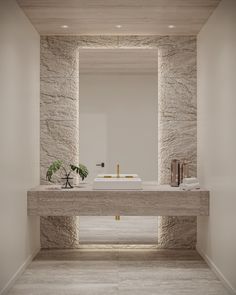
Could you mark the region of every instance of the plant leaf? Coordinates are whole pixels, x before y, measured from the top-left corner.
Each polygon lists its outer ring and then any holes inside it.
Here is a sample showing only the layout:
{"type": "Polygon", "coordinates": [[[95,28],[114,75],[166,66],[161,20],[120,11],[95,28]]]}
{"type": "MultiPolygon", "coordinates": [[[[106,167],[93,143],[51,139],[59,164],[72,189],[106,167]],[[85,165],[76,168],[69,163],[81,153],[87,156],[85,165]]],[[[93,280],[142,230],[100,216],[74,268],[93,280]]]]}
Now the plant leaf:
{"type": "Polygon", "coordinates": [[[70,166],[71,170],[75,172],[80,175],[80,176],[82,179],[83,180],[88,176],[89,172],[86,166],[82,164],[79,164],[79,166],[71,165],[70,166]]]}
{"type": "Polygon", "coordinates": [[[46,174],[46,180],[50,181],[51,182],[52,177],[54,173],[58,171],[61,167],[63,162],[61,160],[57,160],[53,162],[49,167],[46,174]]]}

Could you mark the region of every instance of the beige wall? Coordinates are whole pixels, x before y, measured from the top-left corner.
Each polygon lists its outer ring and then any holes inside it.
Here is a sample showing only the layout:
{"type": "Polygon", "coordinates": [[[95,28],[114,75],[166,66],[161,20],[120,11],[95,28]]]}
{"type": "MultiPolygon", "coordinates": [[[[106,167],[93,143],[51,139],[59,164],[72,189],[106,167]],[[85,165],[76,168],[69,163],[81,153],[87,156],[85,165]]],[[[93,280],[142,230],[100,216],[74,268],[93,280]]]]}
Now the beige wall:
{"type": "Polygon", "coordinates": [[[39,183],[39,53],[39,36],[17,5],[14,0],[6,0],[0,2],[0,152],[0,185],[1,189],[0,194],[0,294],[20,268],[30,260],[31,256],[39,247],[39,222],[38,218],[27,218],[27,202],[26,193],[27,189],[39,183]]]}
{"type": "Polygon", "coordinates": [[[203,28],[198,36],[198,165],[198,174],[202,184],[211,190],[210,214],[209,218],[199,218],[198,229],[198,248],[205,257],[222,278],[230,284],[236,295],[236,0],[223,0],[203,28]]]}

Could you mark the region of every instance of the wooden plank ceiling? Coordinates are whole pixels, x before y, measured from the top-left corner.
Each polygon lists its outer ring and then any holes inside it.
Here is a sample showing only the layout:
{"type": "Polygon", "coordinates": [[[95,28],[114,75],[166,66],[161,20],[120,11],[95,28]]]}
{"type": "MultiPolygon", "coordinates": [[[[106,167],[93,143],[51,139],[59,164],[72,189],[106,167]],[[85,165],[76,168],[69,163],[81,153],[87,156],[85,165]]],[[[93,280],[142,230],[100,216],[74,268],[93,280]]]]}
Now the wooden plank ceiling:
{"type": "Polygon", "coordinates": [[[147,49],[80,49],[80,73],[83,74],[152,74],[157,75],[158,71],[158,66],[157,62],[158,58],[158,54],[157,50],[147,49]]]}
{"type": "Polygon", "coordinates": [[[19,4],[34,26],[41,35],[194,35],[198,33],[220,1],[221,0],[17,0],[19,4]],[[175,26],[170,29],[169,26],[175,26]]]}

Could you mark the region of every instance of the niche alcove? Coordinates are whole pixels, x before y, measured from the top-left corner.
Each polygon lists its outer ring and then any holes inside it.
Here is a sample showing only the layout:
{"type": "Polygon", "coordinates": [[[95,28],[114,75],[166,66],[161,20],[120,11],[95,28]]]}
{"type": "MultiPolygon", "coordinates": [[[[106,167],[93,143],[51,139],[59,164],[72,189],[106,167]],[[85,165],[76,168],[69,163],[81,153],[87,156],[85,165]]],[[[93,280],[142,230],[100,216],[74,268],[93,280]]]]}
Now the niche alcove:
{"type": "MultiPolygon", "coordinates": [[[[196,38],[191,36],[66,36],[46,36],[41,38],[41,180],[43,184],[47,168],[52,161],[59,158],[65,161],[79,163],[79,52],[81,48],[122,48],[126,49],[133,48],[147,49],[153,48],[158,50],[158,152],[158,180],[159,184],[169,183],[170,173],[170,160],[174,158],[182,159],[186,158],[191,161],[191,175],[196,176],[197,134],[196,128],[197,122],[196,93],[196,38]]],[[[79,246],[79,236],[78,217],[41,217],[41,248],[75,248],[79,246]]],[[[161,248],[194,248],[196,243],[196,217],[159,217],[158,243],[161,248]]]]}

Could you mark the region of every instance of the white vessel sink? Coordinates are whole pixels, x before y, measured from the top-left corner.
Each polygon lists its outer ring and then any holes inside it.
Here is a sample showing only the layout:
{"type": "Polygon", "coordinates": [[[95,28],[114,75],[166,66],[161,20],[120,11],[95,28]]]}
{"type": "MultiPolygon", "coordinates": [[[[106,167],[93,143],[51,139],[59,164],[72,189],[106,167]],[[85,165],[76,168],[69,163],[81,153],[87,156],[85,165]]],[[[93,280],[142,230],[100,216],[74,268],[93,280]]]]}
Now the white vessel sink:
{"type": "Polygon", "coordinates": [[[93,185],[93,189],[96,190],[142,190],[142,180],[135,174],[120,174],[120,177],[116,177],[116,175],[114,174],[106,174],[102,175],[102,174],[97,176],[94,180],[93,185]]]}

